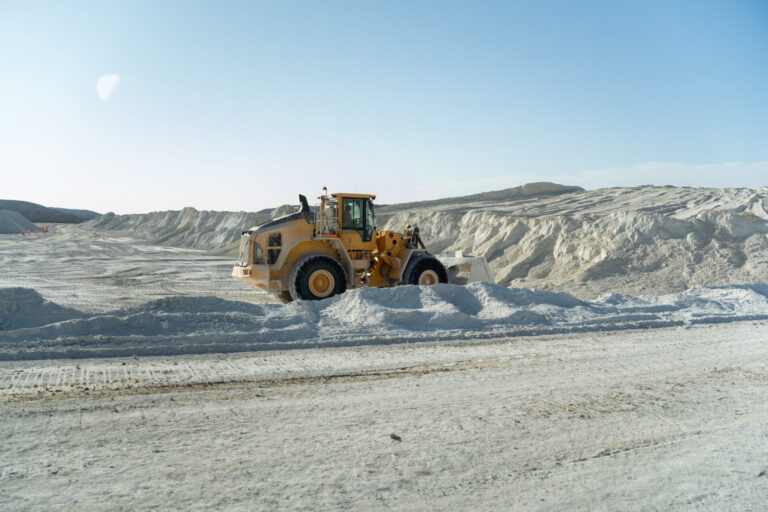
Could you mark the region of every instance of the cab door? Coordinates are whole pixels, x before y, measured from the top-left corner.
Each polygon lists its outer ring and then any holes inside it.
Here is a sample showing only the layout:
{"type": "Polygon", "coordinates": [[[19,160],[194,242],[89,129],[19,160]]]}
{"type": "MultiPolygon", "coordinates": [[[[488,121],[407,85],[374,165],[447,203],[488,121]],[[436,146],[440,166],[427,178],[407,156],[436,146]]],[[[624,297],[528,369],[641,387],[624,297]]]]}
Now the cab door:
{"type": "Polygon", "coordinates": [[[372,251],[375,247],[375,240],[373,239],[374,223],[373,211],[371,202],[369,198],[347,197],[342,197],[340,210],[341,218],[341,237],[345,246],[348,251],[372,251]]]}

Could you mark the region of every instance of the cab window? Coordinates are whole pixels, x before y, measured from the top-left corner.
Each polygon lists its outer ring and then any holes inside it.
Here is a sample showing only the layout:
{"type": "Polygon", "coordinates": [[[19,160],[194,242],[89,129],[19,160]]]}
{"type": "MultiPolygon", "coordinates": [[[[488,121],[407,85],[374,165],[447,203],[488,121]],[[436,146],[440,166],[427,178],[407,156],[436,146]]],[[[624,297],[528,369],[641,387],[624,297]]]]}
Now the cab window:
{"type": "Polygon", "coordinates": [[[365,200],[362,198],[343,198],[342,213],[342,229],[357,230],[362,234],[364,227],[364,204],[365,200]]]}

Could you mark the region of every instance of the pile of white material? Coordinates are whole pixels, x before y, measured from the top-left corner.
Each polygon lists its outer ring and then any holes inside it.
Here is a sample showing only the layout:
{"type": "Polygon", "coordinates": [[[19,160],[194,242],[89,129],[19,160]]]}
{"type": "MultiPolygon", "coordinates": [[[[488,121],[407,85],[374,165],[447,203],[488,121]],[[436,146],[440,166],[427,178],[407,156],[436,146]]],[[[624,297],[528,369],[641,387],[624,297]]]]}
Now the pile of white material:
{"type": "Polygon", "coordinates": [[[568,294],[506,287],[484,283],[475,283],[464,287],[446,284],[429,287],[406,286],[387,289],[358,289],[324,301],[302,301],[284,305],[242,303],[207,297],[177,297],[152,301],[141,305],[104,312],[88,313],[59,307],[40,298],[34,290],[22,288],[3,289],[0,295],[0,360],[140,355],[158,355],[393,343],[426,340],[489,337],[659,327],[768,318],[768,285],[700,287],[672,295],[638,297],[610,294],[590,302],[580,300],[568,294]]]}
{"type": "Polygon", "coordinates": [[[4,209],[0,211],[0,234],[19,234],[23,231],[34,230],[38,227],[16,211],[4,209]]]}
{"type": "Polygon", "coordinates": [[[82,226],[99,230],[104,230],[127,234],[158,244],[179,247],[203,249],[214,249],[223,247],[239,239],[242,232],[256,224],[266,222],[272,217],[267,213],[199,211],[190,207],[177,211],[154,212],[146,214],[117,215],[109,213],[85,223],[82,226]]]}
{"type": "Polygon", "coordinates": [[[386,229],[401,229],[407,224],[417,224],[428,248],[434,252],[462,250],[464,254],[486,257],[496,280],[499,284],[565,291],[588,299],[613,291],[632,294],[671,293],[699,285],[768,282],[768,189],[703,189],[672,187],[634,187],[575,192],[509,201],[478,201],[467,203],[440,204],[431,210],[413,209],[393,215],[387,223],[386,229]]]}

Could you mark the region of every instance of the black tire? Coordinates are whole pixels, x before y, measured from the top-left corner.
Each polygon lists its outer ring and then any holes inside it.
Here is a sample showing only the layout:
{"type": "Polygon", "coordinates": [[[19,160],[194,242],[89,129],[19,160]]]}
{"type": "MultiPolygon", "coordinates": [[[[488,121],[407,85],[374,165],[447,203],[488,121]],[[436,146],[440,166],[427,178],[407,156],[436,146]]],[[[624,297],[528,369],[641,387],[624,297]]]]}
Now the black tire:
{"type": "Polygon", "coordinates": [[[426,255],[417,257],[409,262],[403,274],[402,284],[425,285],[437,284],[434,279],[436,275],[438,283],[447,283],[448,279],[446,270],[442,263],[433,256],[426,255]]]}
{"type": "Polygon", "coordinates": [[[329,256],[320,255],[306,256],[298,261],[292,270],[289,279],[290,296],[295,300],[320,300],[343,293],[347,287],[347,281],[345,271],[338,262],[329,256]]]}

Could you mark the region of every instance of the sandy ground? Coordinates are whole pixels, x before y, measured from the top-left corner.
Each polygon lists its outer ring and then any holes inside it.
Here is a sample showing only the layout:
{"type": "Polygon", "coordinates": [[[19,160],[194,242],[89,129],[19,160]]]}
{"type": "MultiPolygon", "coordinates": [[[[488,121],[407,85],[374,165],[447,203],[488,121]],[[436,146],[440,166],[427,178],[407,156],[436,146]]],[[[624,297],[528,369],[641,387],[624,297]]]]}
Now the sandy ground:
{"type": "Polygon", "coordinates": [[[158,246],[128,238],[69,225],[57,227],[55,232],[36,236],[0,235],[0,287],[32,287],[45,298],[61,305],[87,311],[94,311],[138,304],[158,298],[181,296],[216,296],[224,299],[254,302],[275,302],[271,296],[256,291],[230,276],[234,260],[230,257],[213,256],[200,250],[158,246]]]}
{"type": "Polygon", "coordinates": [[[768,322],[742,322],[724,325],[467,342],[301,350],[230,355],[2,363],[0,367],[0,439],[0,504],[4,510],[141,510],[145,509],[322,510],[765,510],[768,493],[768,322]]]}

